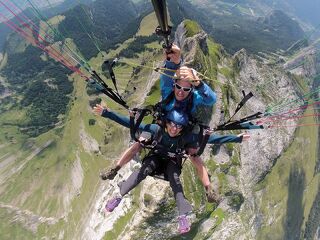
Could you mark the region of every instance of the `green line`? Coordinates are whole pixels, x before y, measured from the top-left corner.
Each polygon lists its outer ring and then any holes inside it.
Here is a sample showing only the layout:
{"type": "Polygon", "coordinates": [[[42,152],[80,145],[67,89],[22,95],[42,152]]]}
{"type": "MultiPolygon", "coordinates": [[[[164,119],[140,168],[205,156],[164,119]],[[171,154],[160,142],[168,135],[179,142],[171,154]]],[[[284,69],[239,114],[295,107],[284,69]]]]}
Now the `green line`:
{"type": "MultiPolygon", "coordinates": [[[[57,36],[65,43],[66,43],[65,38],[62,33],[53,27],[48,23],[48,19],[45,18],[40,12],[38,8],[30,1],[32,0],[26,0],[31,6],[34,13],[34,16],[39,20],[43,22],[52,30],[55,35],[56,36],[57,36]]],[[[80,60],[79,64],[85,68],[86,70],[90,72],[91,70],[91,68],[87,61],[76,53],[66,44],[64,44],[70,52],[71,52],[79,59],[77,60],[81,59],[80,60]],[[81,62],[85,63],[84,64],[84,65],[80,63],[81,62]]]]}
{"type": "Polygon", "coordinates": [[[269,113],[268,111],[267,113],[269,114],[265,114],[268,116],[272,115],[273,116],[281,115],[282,113],[290,111],[290,109],[301,108],[301,110],[303,106],[311,105],[315,103],[320,101],[320,98],[316,98],[315,100],[314,98],[312,102],[308,101],[307,103],[301,105],[301,104],[299,105],[291,106],[291,108],[286,110],[280,111],[277,112],[277,111],[269,113]]]}
{"type": "MultiPolygon", "coordinates": [[[[79,59],[84,63],[85,67],[89,72],[91,69],[91,67],[88,62],[83,56],[79,56],[77,52],[76,52],[67,45],[67,41],[63,41],[65,42],[65,45],[69,51],[73,53],[79,59]]],[[[51,29],[53,29],[54,33],[58,35],[61,39],[62,40],[66,40],[67,38],[58,30],[60,29],[52,28],[51,26],[51,29]]],[[[67,35],[71,36],[70,34],[64,26],[63,24],[59,25],[63,28],[63,31],[65,31],[67,35]]],[[[49,0],[46,0],[49,5],[50,8],[54,8],[53,7],[49,0]]],[[[59,22],[62,22],[59,17],[59,15],[55,16],[58,18],[59,22]]],[[[49,26],[50,24],[46,22],[49,26]]]]}
{"type": "MultiPolygon", "coordinates": [[[[302,99],[300,98],[298,99],[287,101],[280,103],[276,103],[276,104],[272,106],[270,106],[266,107],[270,109],[270,111],[274,111],[274,109],[282,108],[286,106],[296,102],[298,101],[302,101],[302,99]]],[[[319,93],[320,89],[320,87],[317,88],[313,90],[314,91],[309,92],[302,96],[302,98],[306,99],[310,98],[313,94],[319,93]]],[[[314,81],[318,80],[316,78],[318,77],[315,77],[314,80],[314,81]]]]}
{"type": "MultiPolygon", "coordinates": [[[[100,53],[101,53],[101,49],[100,49],[98,44],[97,43],[94,39],[86,29],[81,21],[77,16],[76,14],[75,16],[78,22],[82,28],[82,29],[88,36],[91,40],[94,45],[98,51],[100,53]]],[[[81,5],[80,6],[84,12],[87,17],[87,15],[85,11],[81,5]]],[[[93,35],[94,35],[92,31],[91,33],[93,35]]],[[[92,22],[91,20],[92,24],[95,24],[92,22]]],[[[90,18],[89,19],[90,21],[90,18]]]]}
{"type": "MultiPolygon", "coordinates": [[[[81,4],[80,0],[78,0],[78,2],[83,11],[87,17],[92,23],[94,26],[94,22],[93,21],[86,11],[83,6],[83,4],[81,4]]],[[[102,53],[100,49],[97,41],[97,37],[95,36],[94,32],[91,32],[95,43],[96,43],[97,49],[98,47],[99,53],[103,54],[102,53]]]]}

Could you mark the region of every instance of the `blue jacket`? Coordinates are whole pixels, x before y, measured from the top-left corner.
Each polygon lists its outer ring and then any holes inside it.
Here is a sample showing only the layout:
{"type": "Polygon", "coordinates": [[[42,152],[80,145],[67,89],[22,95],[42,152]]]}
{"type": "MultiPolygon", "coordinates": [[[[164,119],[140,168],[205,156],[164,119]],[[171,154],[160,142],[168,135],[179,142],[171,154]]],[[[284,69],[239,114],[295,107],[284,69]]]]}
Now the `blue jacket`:
{"type": "MultiPolygon", "coordinates": [[[[216,94],[205,82],[201,81],[200,85],[194,88],[191,94],[192,100],[192,107],[190,111],[191,115],[195,114],[196,110],[199,105],[213,106],[216,101],[216,94]]],[[[174,90],[174,82],[173,78],[165,75],[160,75],[160,82],[161,94],[162,100],[166,99],[174,90]]],[[[180,108],[183,110],[188,108],[187,104],[189,102],[188,98],[183,101],[177,101],[174,97],[165,107],[165,111],[169,111],[175,108],[180,108]]],[[[179,68],[180,64],[176,64],[170,61],[166,61],[165,66],[166,68],[175,70],[179,68]]],[[[174,76],[174,72],[170,71],[165,71],[166,75],[174,76]]]]}
{"type": "MultiPolygon", "coordinates": [[[[162,137],[159,143],[169,151],[167,152],[176,152],[177,149],[182,147],[184,149],[190,148],[194,148],[198,146],[198,135],[196,134],[188,133],[176,136],[177,137],[170,137],[166,131],[163,131],[162,137]],[[183,142],[183,146],[180,146],[181,142],[183,142]],[[182,136],[183,140],[181,141],[182,136]]],[[[238,143],[242,142],[242,137],[238,137],[235,135],[227,135],[223,136],[219,135],[211,134],[208,141],[209,144],[221,144],[229,142],[238,142],[238,143]]],[[[130,128],[130,119],[120,114],[110,111],[104,110],[102,114],[103,117],[108,118],[116,122],[125,127],[130,128]]],[[[141,123],[138,130],[149,132],[153,137],[157,134],[159,130],[164,130],[157,124],[145,124],[141,123]]]]}

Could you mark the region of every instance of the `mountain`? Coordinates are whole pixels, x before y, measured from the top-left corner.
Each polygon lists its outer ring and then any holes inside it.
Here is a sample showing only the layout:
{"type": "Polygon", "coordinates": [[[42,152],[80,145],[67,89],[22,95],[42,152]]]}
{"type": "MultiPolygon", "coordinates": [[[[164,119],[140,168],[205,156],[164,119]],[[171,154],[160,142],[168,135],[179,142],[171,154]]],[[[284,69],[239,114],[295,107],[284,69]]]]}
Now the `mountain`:
{"type": "MultiPolygon", "coordinates": [[[[192,2],[197,10],[193,10],[193,18],[199,22],[206,32],[207,32],[218,42],[222,44],[231,54],[243,48],[252,53],[265,52],[275,52],[280,50],[285,50],[290,47],[293,43],[304,37],[304,32],[301,28],[298,23],[282,11],[270,9],[267,13],[264,7],[263,9],[256,1],[250,5],[248,1],[208,1],[194,0],[192,2]],[[276,24],[272,26],[272,22],[276,24]]],[[[187,14],[191,15],[191,11],[187,14]]]]}
{"type": "MultiPolygon", "coordinates": [[[[60,31],[67,37],[72,38],[86,58],[90,58],[96,55],[100,50],[96,48],[108,49],[113,46],[120,40],[116,39],[120,37],[125,33],[127,33],[127,39],[137,31],[138,22],[140,22],[139,15],[133,3],[127,0],[121,0],[116,3],[118,4],[113,4],[114,2],[110,0],[98,0],[88,7],[84,6],[77,6],[65,13],[65,19],[59,26],[60,31]],[[129,24],[132,21],[137,20],[130,28],[129,24]],[[88,35],[93,33],[95,41],[88,35]]],[[[120,42],[126,40],[121,38],[120,42]]]]}
{"type": "Polygon", "coordinates": [[[314,0],[298,1],[300,0],[280,0],[265,0],[261,2],[263,2],[267,5],[272,6],[272,7],[277,9],[281,9],[284,11],[288,11],[294,16],[296,16],[302,20],[313,25],[314,27],[318,26],[320,21],[320,17],[318,13],[320,10],[320,5],[318,1],[314,0]]]}
{"type": "MultiPolygon", "coordinates": [[[[89,107],[89,102],[103,97],[90,90],[83,79],[70,74],[66,69],[20,38],[15,34],[11,34],[9,41],[11,50],[8,54],[5,67],[0,72],[1,76],[0,81],[5,83],[5,87],[12,90],[10,95],[0,99],[0,154],[1,158],[0,181],[0,214],[3,219],[12,219],[15,215],[18,221],[11,225],[10,221],[0,223],[1,239],[33,239],[41,237],[69,239],[79,239],[83,235],[81,223],[86,220],[88,212],[80,210],[90,207],[99,186],[98,171],[110,163],[107,159],[115,159],[120,151],[125,148],[128,140],[127,135],[122,133],[121,128],[115,126],[106,131],[100,129],[100,124],[96,120],[89,107]],[[124,143],[123,145],[110,143],[117,135],[118,140],[124,143]],[[29,189],[28,198],[24,198],[25,189],[29,189]],[[45,125],[48,121],[53,124],[45,125]],[[91,167],[86,169],[85,164],[91,167]],[[48,194],[50,190],[52,195],[48,194]]],[[[143,100],[154,83],[148,79],[152,71],[148,69],[124,66],[120,66],[121,73],[129,77],[119,77],[118,88],[128,96],[128,101],[133,105],[143,100]]],[[[144,40],[147,50],[141,52],[137,51],[138,56],[130,60],[138,62],[151,62],[162,57],[162,48],[154,39],[146,42],[142,35],[140,39],[144,40]]],[[[130,45],[136,41],[132,37],[127,43],[123,43],[118,49],[109,53],[108,57],[113,58],[121,49],[126,47],[136,49],[137,43],[130,45]]],[[[155,28],[155,19],[148,20],[149,31],[145,27],[142,34],[146,36],[151,35],[155,28]]],[[[96,64],[102,64],[104,59],[95,59],[96,64]]],[[[114,22],[123,22],[125,19],[113,19],[114,22]]],[[[140,22],[133,27],[138,30],[140,22]]],[[[157,81],[158,74],[152,80],[157,81]]],[[[117,5],[113,5],[114,12],[117,5]]],[[[119,30],[114,27],[113,31],[119,30]]]]}
{"type": "MultiPolygon", "coordinates": [[[[10,88],[10,95],[0,99],[0,215],[3,220],[0,224],[1,239],[173,239],[178,239],[175,206],[169,183],[150,177],[127,196],[113,213],[107,215],[104,211],[105,202],[118,190],[117,185],[140,165],[140,160],[133,161],[121,170],[114,180],[101,182],[98,175],[101,168],[110,168],[129,144],[129,132],[111,121],[93,115],[90,106],[101,101],[114,110],[128,114],[111,100],[91,89],[83,79],[67,70],[13,33],[9,38],[6,60],[0,64],[6,64],[0,73],[4,88],[10,88]]],[[[182,180],[186,196],[193,205],[195,214],[190,216],[193,222],[191,231],[182,238],[189,239],[316,239],[320,230],[319,195],[320,170],[317,115],[290,122],[291,126],[273,124],[265,129],[250,131],[251,139],[246,143],[208,147],[202,157],[210,173],[213,187],[221,192],[222,201],[219,206],[207,202],[204,190],[190,162],[186,161],[183,167],[182,180]]],[[[169,9],[176,32],[175,37],[182,49],[185,61],[208,77],[207,83],[217,92],[217,102],[213,111],[202,113],[213,117],[210,126],[214,126],[230,117],[245,93],[252,91],[254,95],[241,110],[234,119],[243,117],[258,111],[279,107],[283,111],[290,111],[290,101],[298,100],[309,91],[318,89],[319,62],[318,45],[310,46],[292,54],[280,56],[282,61],[266,62],[256,55],[244,49],[231,54],[232,44],[227,48],[217,42],[214,30],[212,37],[199,26],[204,25],[209,28],[210,22],[181,21],[188,16],[204,21],[209,15],[188,9],[193,5],[171,0],[169,9]]],[[[88,50],[81,40],[74,10],[69,10],[64,21],[56,21],[55,28],[65,23],[81,50],[88,56],[95,56],[88,61],[109,84],[109,80],[102,75],[101,67],[104,60],[124,55],[129,64],[119,63],[115,68],[119,91],[131,107],[153,104],[160,100],[159,75],[151,67],[162,67],[162,47],[152,34],[156,25],[154,14],[139,15],[145,5],[140,5],[135,10],[130,2],[122,2],[107,9],[100,0],[96,5],[82,6],[90,13],[97,13],[93,23],[80,13],[83,22],[94,29],[99,38],[109,34],[117,39],[118,44],[102,54],[95,55],[91,40],[87,42],[88,50]],[[103,16],[103,10],[114,17],[122,10],[121,17],[128,13],[128,19],[112,19],[112,31],[99,33],[99,29],[105,29],[109,24],[108,16],[103,16]]],[[[287,38],[296,33],[296,23],[288,20],[287,15],[277,11],[257,18],[245,18],[248,24],[264,26],[275,39],[287,38]]],[[[306,115],[312,115],[316,109],[306,109],[306,115]]],[[[252,45],[256,39],[247,37],[252,45]]],[[[257,35],[257,41],[266,38],[257,35]]],[[[256,45],[256,51],[265,47],[256,45]]],[[[244,21],[240,13],[239,23],[244,21]]],[[[104,47],[112,43],[106,40],[104,47]]],[[[79,14],[83,8],[76,8],[79,14]]],[[[266,44],[271,45],[271,39],[266,44]]]]}
{"type": "MultiPolygon", "coordinates": [[[[64,0],[66,1],[60,0],[50,1],[44,0],[46,1],[38,1],[35,3],[31,1],[34,6],[41,11],[41,15],[49,19],[53,16],[66,11],[69,9],[74,7],[79,4],[88,4],[92,2],[91,0],[80,0],[76,1],[70,0],[64,0]]],[[[19,14],[19,10],[14,6],[19,6],[18,7],[23,10],[23,14],[27,16],[30,19],[37,23],[39,16],[36,16],[35,11],[30,4],[24,1],[12,1],[16,5],[12,5],[7,4],[7,6],[17,14],[21,19],[26,20],[19,14]]],[[[0,22],[0,51],[3,46],[9,33],[13,30],[5,24],[0,22]]],[[[6,17],[11,18],[13,22],[19,25],[22,23],[15,17],[12,14],[9,10],[2,6],[0,9],[0,13],[4,14],[6,17]]]]}
{"type": "MultiPolygon", "coordinates": [[[[33,4],[36,4],[40,9],[42,8],[59,5],[64,4],[62,3],[70,1],[68,0],[48,0],[50,1],[45,0],[42,0],[38,1],[29,1],[33,4]]],[[[31,6],[30,5],[28,2],[21,0],[15,0],[11,2],[13,3],[17,6],[23,10],[31,6]]],[[[8,13],[7,12],[6,8],[2,7],[1,9],[0,7],[0,13],[4,14],[8,13]]]]}
{"type": "Polygon", "coordinates": [[[259,1],[245,0],[237,1],[229,0],[223,1],[201,0],[190,0],[194,5],[205,11],[208,10],[214,14],[223,15],[238,15],[247,18],[256,19],[262,17],[264,17],[274,10],[280,10],[282,11],[296,21],[297,21],[306,33],[306,37],[315,40],[320,36],[319,31],[319,23],[320,21],[318,11],[319,13],[320,3],[316,0],[298,1],[300,0],[263,0],[259,1]]]}

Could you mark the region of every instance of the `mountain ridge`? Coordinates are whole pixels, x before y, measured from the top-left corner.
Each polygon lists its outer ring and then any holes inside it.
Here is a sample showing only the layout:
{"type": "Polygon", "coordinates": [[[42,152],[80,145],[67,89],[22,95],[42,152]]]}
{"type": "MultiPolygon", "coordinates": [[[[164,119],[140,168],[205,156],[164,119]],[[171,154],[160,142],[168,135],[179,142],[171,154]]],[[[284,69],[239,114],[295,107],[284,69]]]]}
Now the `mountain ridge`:
{"type": "MultiPolygon", "coordinates": [[[[1,203],[15,207],[19,211],[28,210],[36,216],[52,217],[60,219],[56,224],[39,223],[26,228],[23,217],[16,220],[17,224],[13,226],[4,222],[0,226],[8,240],[15,231],[16,238],[23,236],[30,239],[45,237],[68,239],[85,236],[98,239],[122,239],[126,236],[131,239],[140,239],[147,236],[149,240],[159,238],[159,225],[163,237],[174,239],[181,238],[175,234],[176,222],[172,219],[175,215],[172,195],[167,190],[168,184],[150,180],[132,193],[118,210],[119,218],[115,219],[114,215],[105,216],[103,209],[106,199],[116,188],[117,182],[126,177],[139,163],[133,162],[127,166],[114,181],[101,183],[98,179],[99,169],[110,166],[127,146],[129,133],[110,121],[93,116],[87,102],[104,97],[95,93],[87,95],[86,84],[78,77],[72,75],[74,90],[71,94],[69,108],[61,125],[35,138],[19,139],[20,135],[14,135],[10,128],[0,130],[0,138],[1,160],[8,162],[8,166],[0,170],[1,176],[12,167],[10,160],[15,158],[15,163],[22,164],[29,155],[31,160],[0,187],[1,195],[1,203]],[[48,141],[51,144],[35,155],[31,155],[33,150],[45,145],[48,141]],[[9,144],[2,148],[4,142],[9,144]]],[[[223,201],[218,208],[213,204],[206,203],[204,190],[189,162],[184,165],[183,181],[185,186],[185,193],[197,211],[191,232],[186,236],[198,239],[209,238],[213,239],[266,238],[280,239],[284,236],[289,239],[302,232],[308,217],[308,212],[312,205],[317,206],[316,189],[320,175],[314,172],[315,154],[310,154],[306,160],[298,153],[300,144],[305,144],[306,152],[315,153],[317,128],[309,130],[297,130],[286,128],[252,132],[251,142],[239,146],[227,145],[215,150],[207,149],[204,156],[205,162],[212,176],[212,180],[223,196],[223,201]],[[298,230],[290,232],[290,225],[293,218],[298,230]],[[313,194],[304,194],[305,188],[313,194]],[[268,206],[281,206],[282,210],[268,206]],[[296,141],[290,141],[296,133],[296,141]],[[304,188],[305,181],[311,184],[304,188]],[[298,215],[294,215],[294,209],[298,210],[298,215]],[[306,209],[301,202],[305,199],[306,209]],[[299,194],[294,202],[295,193],[299,194]],[[310,173],[312,167],[312,178],[310,173]]],[[[241,112],[242,116],[265,108],[267,104],[298,95],[299,80],[284,72],[280,66],[267,65],[245,50],[238,51],[235,55],[229,55],[222,45],[218,44],[192,21],[185,21],[176,32],[187,60],[210,78],[219,80],[208,82],[218,93],[218,101],[211,125],[215,126],[221,119],[227,119],[241,98],[241,90],[249,91],[254,89],[255,97],[241,112]],[[190,45],[183,45],[186,40],[190,45]]],[[[147,81],[150,71],[143,68],[135,69],[121,64],[116,70],[121,73],[127,73],[131,78],[120,78],[119,85],[123,86],[131,105],[141,102],[141,92],[151,88],[147,81]]],[[[157,42],[147,43],[149,51],[142,51],[130,60],[139,64],[161,59],[161,47],[157,42]]],[[[159,100],[159,89],[156,85],[146,100],[154,103],[159,100]]],[[[0,212],[7,219],[14,219],[15,215],[1,207],[0,212]]],[[[98,66],[104,59],[99,55],[89,61],[98,66]]],[[[107,58],[114,58],[122,48],[118,45],[119,49],[108,52],[107,58]]],[[[107,101],[111,108],[117,109],[118,105],[107,101]]],[[[7,121],[11,123],[10,115],[6,115],[7,121]]],[[[0,122],[6,117],[1,113],[0,122]]],[[[310,234],[315,233],[314,229],[310,228],[310,234]]],[[[155,75],[151,78],[154,80],[159,76],[155,75]]],[[[131,44],[125,43],[125,47],[131,44]]]]}

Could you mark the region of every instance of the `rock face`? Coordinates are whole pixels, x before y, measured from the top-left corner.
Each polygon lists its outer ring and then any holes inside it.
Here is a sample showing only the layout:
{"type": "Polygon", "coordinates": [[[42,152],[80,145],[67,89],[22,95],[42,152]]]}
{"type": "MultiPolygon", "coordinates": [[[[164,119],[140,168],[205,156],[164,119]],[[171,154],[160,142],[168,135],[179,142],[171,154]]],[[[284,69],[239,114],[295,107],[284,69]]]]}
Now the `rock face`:
{"type": "MultiPolygon", "coordinates": [[[[243,195],[245,200],[238,214],[231,214],[218,231],[214,232],[210,239],[234,239],[239,237],[241,239],[254,239],[259,228],[260,217],[258,213],[257,204],[259,197],[252,191],[253,187],[269,173],[274,165],[277,159],[289,145],[293,136],[295,129],[291,127],[287,128],[279,128],[251,131],[250,133],[251,137],[249,141],[241,144],[240,149],[240,158],[241,166],[239,170],[239,176],[235,180],[236,184],[232,187],[240,189],[243,195]],[[244,214],[249,217],[249,222],[243,222],[240,217],[240,214],[244,214]]],[[[264,91],[273,99],[293,99],[297,97],[295,90],[290,78],[284,73],[262,65],[256,60],[246,54],[245,50],[241,50],[233,56],[239,70],[239,75],[236,80],[240,90],[245,90],[245,92],[254,91],[254,97],[248,101],[246,110],[249,112],[263,111],[267,105],[264,93],[255,91],[255,86],[265,85],[264,91]],[[267,80],[268,84],[265,84],[267,80]]]]}
{"type": "Polygon", "coordinates": [[[181,49],[184,54],[184,64],[192,66],[195,68],[199,68],[200,67],[196,65],[201,63],[194,62],[195,56],[195,54],[197,53],[197,49],[198,45],[200,49],[206,56],[208,54],[208,50],[207,41],[208,35],[203,31],[201,31],[195,35],[191,37],[186,37],[186,30],[184,22],[177,27],[177,30],[175,36],[175,41],[178,46],[180,46],[181,49]]]}
{"type": "Polygon", "coordinates": [[[286,70],[298,75],[308,77],[306,78],[311,78],[317,75],[320,71],[320,39],[316,40],[312,45],[302,49],[299,53],[295,55],[295,57],[286,62],[285,62],[283,66],[286,70]]]}
{"type": "MultiPolygon", "coordinates": [[[[265,97],[264,93],[267,93],[273,100],[286,99],[295,99],[298,97],[291,79],[284,73],[260,64],[257,60],[248,56],[244,50],[242,50],[233,56],[236,61],[239,68],[239,76],[236,80],[239,85],[239,89],[243,90],[246,92],[253,91],[255,96],[247,102],[247,107],[251,112],[264,111],[268,103],[265,97]],[[256,91],[254,87],[264,85],[264,88],[260,91],[256,91]]],[[[286,147],[288,146],[295,129],[291,127],[290,128],[270,129],[267,131],[252,132],[250,143],[242,145],[241,151],[242,173],[246,183],[250,183],[255,184],[264,177],[267,172],[269,172],[275,161],[286,147]]]]}
{"type": "Polygon", "coordinates": [[[268,29],[269,28],[277,32],[280,32],[285,35],[290,36],[294,39],[300,39],[303,37],[304,33],[299,24],[290,18],[290,17],[280,10],[273,10],[269,15],[264,18],[263,22],[267,28],[268,29]]]}
{"type": "MultiPolygon", "coordinates": [[[[205,199],[201,196],[203,189],[191,167],[187,163],[184,167],[183,181],[186,194],[199,213],[193,221],[197,239],[255,239],[263,221],[272,222],[277,216],[271,214],[267,217],[262,215],[259,210],[261,198],[261,193],[252,190],[272,169],[279,157],[290,144],[295,131],[295,127],[284,127],[278,128],[274,122],[269,129],[261,130],[255,130],[250,132],[251,137],[249,142],[245,142],[236,147],[221,146],[219,151],[213,153],[208,147],[203,156],[207,166],[211,166],[214,158],[216,166],[211,172],[215,188],[219,188],[223,196],[223,200],[219,207],[229,217],[222,219],[218,217],[203,217],[205,199]],[[229,165],[237,172],[230,174],[231,170],[224,168],[229,165]],[[234,203],[241,200],[240,204],[235,207],[234,203]],[[235,167],[230,163],[239,161],[235,167]],[[223,224],[218,222],[223,219],[223,224]]],[[[298,98],[294,82],[285,71],[265,65],[242,50],[231,56],[227,55],[220,45],[214,64],[211,57],[208,35],[202,30],[190,37],[186,37],[186,27],[183,22],[177,29],[176,36],[176,42],[183,50],[185,62],[198,70],[213,67],[217,68],[216,78],[221,84],[215,84],[215,89],[218,101],[212,114],[212,120],[210,126],[216,126],[220,120],[226,118],[225,113],[231,116],[238,103],[242,99],[241,91],[253,92],[254,96],[234,119],[243,117],[259,111],[264,112],[270,102],[278,102],[298,98]],[[233,77],[225,73],[224,69],[234,72],[233,77]],[[227,93],[225,89],[229,85],[227,93]],[[198,58],[199,54],[203,58],[198,58]]],[[[96,204],[84,224],[85,228],[81,236],[85,239],[100,239],[118,223],[120,217],[131,215],[117,239],[176,239],[176,210],[168,183],[150,178],[144,183],[138,197],[138,204],[133,206],[134,194],[128,195],[117,209],[111,214],[107,215],[103,213],[104,204],[107,198],[117,193],[116,183],[128,177],[132,170],[138,167],[134,162],[121,171],[114,181],[108,183],[100,189],[96,196],[96,204]]],[[[294,120],[290,124],[295,125],[294,120]]]]}

